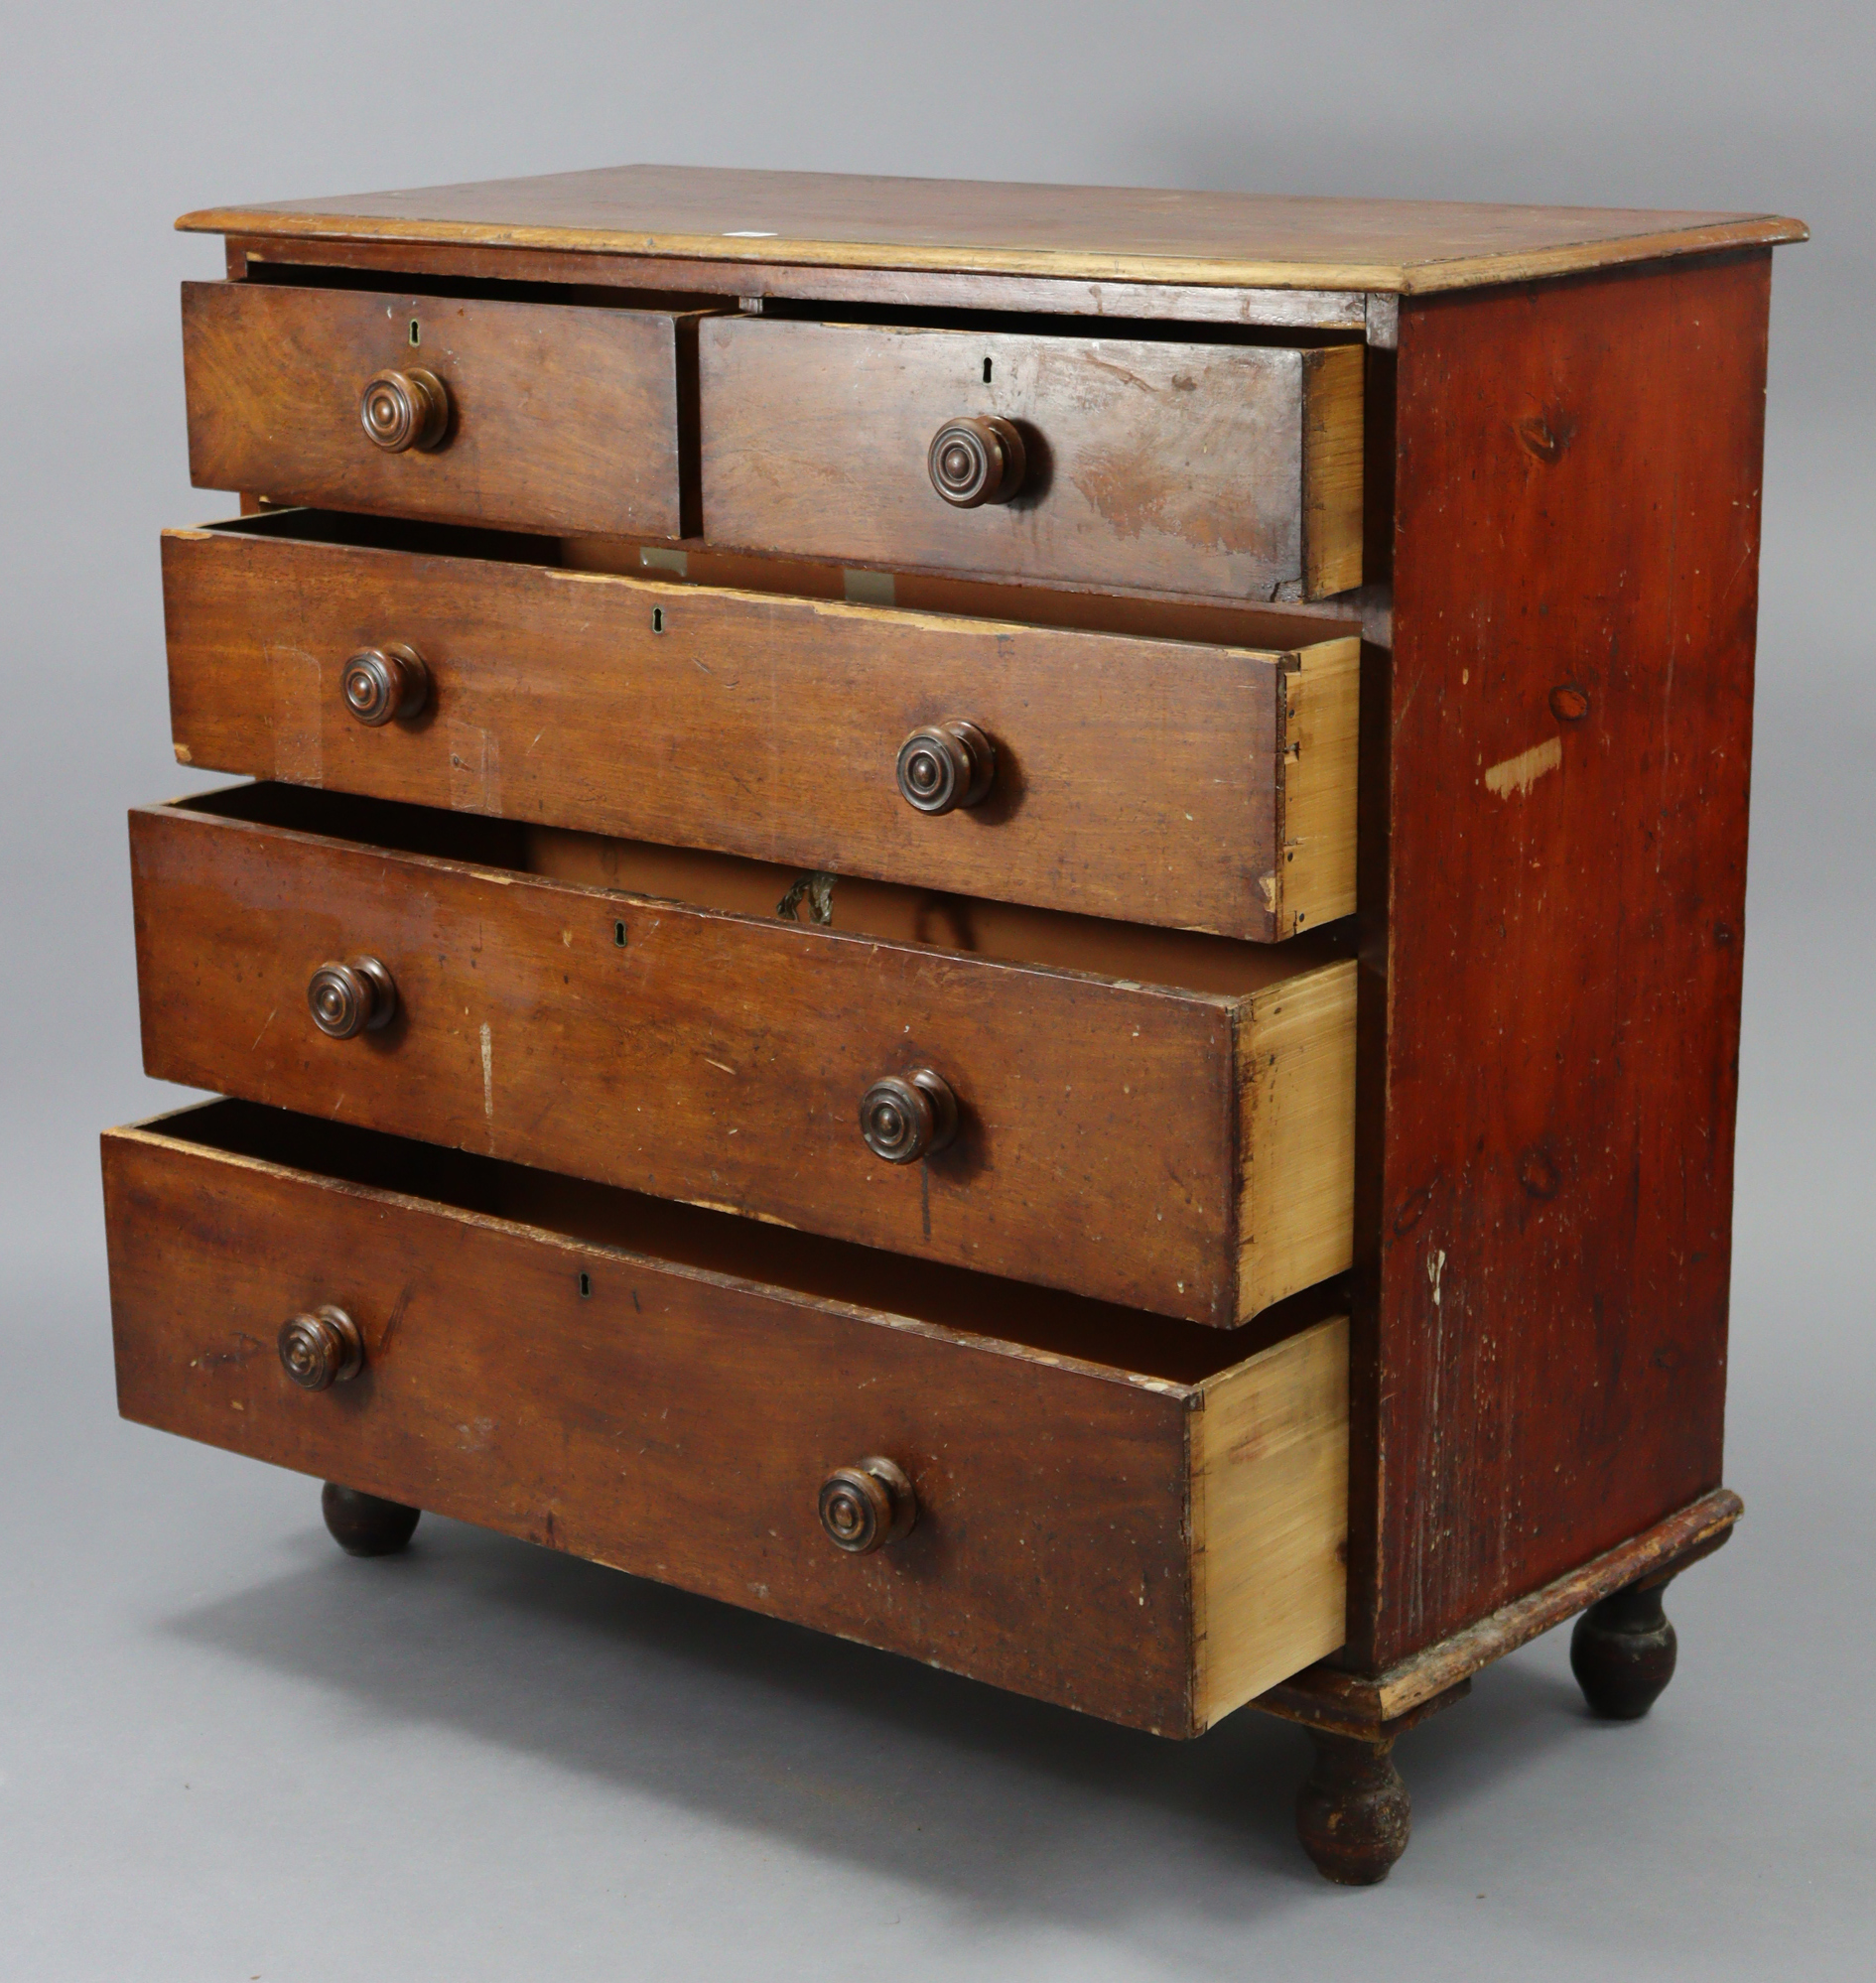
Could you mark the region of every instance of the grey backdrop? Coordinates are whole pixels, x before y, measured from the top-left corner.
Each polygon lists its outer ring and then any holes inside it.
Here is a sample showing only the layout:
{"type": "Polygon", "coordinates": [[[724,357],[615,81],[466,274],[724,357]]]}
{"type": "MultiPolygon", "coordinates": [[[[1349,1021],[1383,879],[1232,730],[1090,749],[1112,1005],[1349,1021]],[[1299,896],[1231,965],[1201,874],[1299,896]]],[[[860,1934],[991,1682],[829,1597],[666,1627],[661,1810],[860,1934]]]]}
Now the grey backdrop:
{"type": "Polygon", "coordinates": [[[1869,1415],[1875,1087],[1867,1020],[1876,707],[1870,626],[1875,13],[1861,5],[1122,5],[560,6],[9,5],[0,35],[6,670],[4,1316],[0,1318],[0,1979],[293,1979],[1154,1977],[1326,1974],[1699,1977],[1872,1973],[1869,1415]],[[156,531],[228,508],[186,485],[176,282],[218,272],[218,244],[168,231],[184,207],[644,160],[1331,193],[1774,209],[1808,217],[1817,240],[1778,256],[1741,1115],[1730,1477],[1750,1509],[1736,1544],[1677,1588],[1682,1673],[1647,1724],[1612,1730],[1582,1718],[1557,1634],[1484,1676],[1471,1701],[1405,1742],[1417,1835],[1389,1886],[1359,1895],[1319,1887],[1287,1830],[1302,1738],[1249,1714],[1189,1747],[1161,1744],[433,1520],[408,1559],[350,1564],[326,1540],[311,1484],[115,1421],[93,1134],[177,1099],[140,1076],[122,809],[188,787],[168,752],[156,531]]]}

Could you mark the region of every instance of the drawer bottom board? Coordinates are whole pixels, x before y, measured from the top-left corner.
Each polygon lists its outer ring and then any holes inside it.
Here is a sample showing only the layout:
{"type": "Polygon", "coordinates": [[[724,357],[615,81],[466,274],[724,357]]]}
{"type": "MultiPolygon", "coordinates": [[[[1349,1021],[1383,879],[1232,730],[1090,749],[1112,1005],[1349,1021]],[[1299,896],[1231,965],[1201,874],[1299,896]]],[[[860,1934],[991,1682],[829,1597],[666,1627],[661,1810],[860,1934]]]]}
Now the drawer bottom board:
{"type": "Polygon", "coordinates": [[[1131,1726],[1188,1736],[1342,1644],[1347,1451],[1347,1326],[1325,1296],[1304,1297],[1235,1336],[241,1103],[218,1101],[102,1139],[120,1409],[129,1418],[846,1637],[1131,1726]],[[909,1535],[868,1556],[842,1554],[819,1527],[816,1495],[828,1471],[877,1452],[911,1476],[920,1514],[909,1535]],[[363,1372],[322,1392],[299,1389],[282,1370],[275,1339],[288,1316],[331,1302],[348,1311],[364,1335],[363,1372]]]}

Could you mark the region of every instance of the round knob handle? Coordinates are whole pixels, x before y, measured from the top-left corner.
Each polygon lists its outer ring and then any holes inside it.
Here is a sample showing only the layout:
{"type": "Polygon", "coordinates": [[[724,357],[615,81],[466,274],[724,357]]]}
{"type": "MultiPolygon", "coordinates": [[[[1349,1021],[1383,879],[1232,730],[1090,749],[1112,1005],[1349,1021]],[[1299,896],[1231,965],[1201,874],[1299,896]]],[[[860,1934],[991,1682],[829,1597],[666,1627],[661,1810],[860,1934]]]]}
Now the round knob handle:
{"type": "Polygon", "coordinates": [[[957,1099],[943,1078],[930,1069],[919,1068],[904,1076],[886,1076],[874,1082],[866,1092],[860,1104],[860,1126],[868,1147],[881,1159],[897,1164],[908,1163],[945,1148],[954,1139],[958,1124],[957,1099]]]}
{"type": "Polygon", "coordinates": [[[420,713],[429,695],[428,668],[414,649],[401,643],[385,643],[382,647],[358,650],[347,659],[342,679],[343,698],[350,714],[366,727],[382,727],[396,718],[408,721],[420,713]]]}
{"type": "Polygon", "coordinates": [[[443,444],[450,421],[450,399],[445,383],[429,370],[414,368],[409,370],[383,369],[367,381],[360,399],[361,427],[373,444],[387,452],[431,451],[443,444]]]}
{"type": "Polygon", "coordinates": [[[909,1478],[892,1460],[871,1455],[855,1465],[837,1468],[824,1480],[819,1493],[819,1514],[824,1530],[837,1547],[852,1554],[868,1553],[902,1538],[913,1527],[917,1514],[916,1496],[909,1478]]]}
{"type": "Polygon", "coordinates": [[[282,1325],[278,1339],[279,1357],[290,1379],[304,1388],[317,1391],[355,1378],[364,1365],[363,1341],[359,1327],[343,1309],[329,1304],[309,1313],[295,1315],[282,1325]]]}
{"type": "Polygon", "coordinates": [[[948,503],[965,508],[1009,501],[1020,489],[1026,470],[1026,453],[1020,433],[1009,421],[989,417],[969,417],[948,422],[938,430],[928,449],[928,469],[934,488],[948,503]]]}
{"type": "Polygon", "coordinates": [[[375,957],[361,956],[342,964],[327,963],[315,972],[309,984],[308,1001],[313,1019],[320,1030],[335,1039],[347,1039],[365,1030],[380,1030],[394,1017],[398,1003],[395,984],[388,969],[375,957]]]}
{"type": "Polygon", "coordinates": [[[996,747],[985,733],[969,722],[951,721],[915,730],[904,740],[897,757],[896,778],[900,795],[916,810],[931,815],[943,815],[955,809],[975,807],[989,794],[996,770],[996,747]]]}

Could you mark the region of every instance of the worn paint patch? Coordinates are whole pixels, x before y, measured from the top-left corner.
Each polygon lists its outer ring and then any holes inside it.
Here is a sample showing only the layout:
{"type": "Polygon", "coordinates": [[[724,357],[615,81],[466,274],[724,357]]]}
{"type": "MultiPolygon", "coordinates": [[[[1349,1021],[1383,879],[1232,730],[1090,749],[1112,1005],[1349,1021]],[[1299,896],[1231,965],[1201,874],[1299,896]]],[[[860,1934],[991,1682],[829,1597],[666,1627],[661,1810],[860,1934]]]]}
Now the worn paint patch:
{"type": "Polygon", "coordinates": [[[485,1119],[492,1124],[493,1107],[492,1084],[492,1035],[490,1023],[485,1021],[480,1024],[480,1046],[483,1082],[485,1119]]]}
{"type": "Polygon", "coordinates": [[[1541,776],[1561,766],[1561,738],[1553,736],[1484,771],[1483,781],[1488,791],[1502,798],[1526,795],[1541,776]]]}

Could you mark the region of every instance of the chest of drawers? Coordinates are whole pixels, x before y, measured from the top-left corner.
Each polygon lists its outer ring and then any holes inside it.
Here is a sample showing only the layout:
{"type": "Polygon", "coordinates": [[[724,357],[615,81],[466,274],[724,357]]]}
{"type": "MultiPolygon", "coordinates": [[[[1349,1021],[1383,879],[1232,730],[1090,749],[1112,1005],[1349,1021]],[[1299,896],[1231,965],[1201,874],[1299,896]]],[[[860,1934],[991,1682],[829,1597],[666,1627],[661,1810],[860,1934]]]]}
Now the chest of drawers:
{"type": "Polygon", "coordinates": [[[1407,1839],[1394,1741],[1531,1636],[1575,1615],[1574,1665],[1600,1712],[1645,1713],[1674,1666],[1660,1590],[1738,1520],[1719,1470],[1770,248],[1805,231],[1773,216],[1431,206],[638,169],[189,215],[228,241],[228,278],[183,294],[192,477],[241,496],[239,517],[163,538],[171,702],[178,760],[254,780],[131,815],[145,1065],[221,1098],[103,1139],[120,1407],[128,1416],[321,1477],[333,1533],[356,1554],[402,1547],[428,1508],[1171,1737],[1251,1704],[1306,1725],[1317,1754],[1297,1806],[1302,1842],[1331,1879],[1381,1879],[1407,1839]]]}

